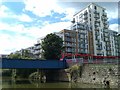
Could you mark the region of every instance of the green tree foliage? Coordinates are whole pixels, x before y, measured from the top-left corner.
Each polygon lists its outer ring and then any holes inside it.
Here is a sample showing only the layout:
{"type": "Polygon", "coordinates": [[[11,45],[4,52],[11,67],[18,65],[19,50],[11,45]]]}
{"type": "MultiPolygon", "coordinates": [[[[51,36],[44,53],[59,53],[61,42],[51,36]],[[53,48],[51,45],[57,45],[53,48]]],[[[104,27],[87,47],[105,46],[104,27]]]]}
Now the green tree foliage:
{"type": "Polygon", "coordinates": [[[11,53],[8,57],[12,59],[20,59],[21,58],[21,54],[19,53],[11,53]]]}
{"type": "Polygon", "coordinates": [[[60,59],[61,55],[61,52],[63,48],[63,42],[61,38],[55,34],[51,34],[53,33],[49,34],[44,38],[43,42],[42,40],[42,45],[41,45],[43,50],[42,54],[45,59],[55,59],[53,60],[57,59],[60,59]]]}
{"type": "Polygon", "coordinates": [[[20,54],[19,52],[11,53],[8,57],[8,58],[15,59],[33,59],[34,57],[34,55],[27,50],[22,50],[20,54]]]}

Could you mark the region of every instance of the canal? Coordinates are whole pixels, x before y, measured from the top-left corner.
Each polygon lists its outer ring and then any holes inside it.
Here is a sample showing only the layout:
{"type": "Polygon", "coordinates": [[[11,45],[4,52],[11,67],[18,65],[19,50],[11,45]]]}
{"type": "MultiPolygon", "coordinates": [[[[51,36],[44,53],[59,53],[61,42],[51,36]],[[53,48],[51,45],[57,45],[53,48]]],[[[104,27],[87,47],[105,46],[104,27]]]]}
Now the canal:
{"type": "MultiPolygon", "coordinates": [[[[44,83],[40,83],[40,81],[38,80],[35,82],[30,82],[29,80],[25,79],[20,79],[17,81],[12,80],[11,77],[2,77],[2,86],[1,84],[2,88],[104,88],[104,86],[102,85],[89,84],[85,84],[76,82],[77,83],[73,82],[56,82],[44,83]]],[[[112,88],[114,88],[113,86],[112,88]]]]}

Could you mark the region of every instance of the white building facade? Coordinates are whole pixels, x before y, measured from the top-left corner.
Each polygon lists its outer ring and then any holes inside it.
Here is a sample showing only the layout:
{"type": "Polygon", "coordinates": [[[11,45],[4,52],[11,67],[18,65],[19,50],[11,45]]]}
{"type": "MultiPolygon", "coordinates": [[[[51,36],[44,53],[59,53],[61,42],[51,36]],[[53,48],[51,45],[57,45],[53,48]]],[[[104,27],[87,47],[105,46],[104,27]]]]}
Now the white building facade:
{"type": "Polygon", "coordinates": [[[105,13],[105,8],[102,7],[95,4],[96,3],[92,3],[90,4],[85,8],[79,12],[77,13],[73,16],[73,21],[71,22],[76,23],[84,23],[82,24],[88,25],[88,30],[89,28],[90,37],[88,34],[89,39],[88,37],[88,50],[89,50],[88,52],[89,54],[93,54],[97,56],[106,56],[111,55],[110,50],[111,49],[106,46],[110,43],[108,33],[109,24],[107,18],[108,20],[107,15],[106,11],[105,13]],[[92,49],[93,51],[93,52],[91,51],[92,49]],[[91,46],[92,45],[94,46],[91,46]]]}

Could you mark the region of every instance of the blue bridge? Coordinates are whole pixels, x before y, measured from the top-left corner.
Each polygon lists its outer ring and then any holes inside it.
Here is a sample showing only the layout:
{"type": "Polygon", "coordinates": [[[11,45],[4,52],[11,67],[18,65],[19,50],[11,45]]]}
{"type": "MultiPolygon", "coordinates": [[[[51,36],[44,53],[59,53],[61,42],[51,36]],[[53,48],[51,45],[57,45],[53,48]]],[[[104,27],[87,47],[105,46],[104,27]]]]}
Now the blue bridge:
{"type": "Polygon", "coordinates": [[[67,68],[67,64],[65,60],[59,61],[61,60],[46,60],[32,59],[28,60],[30,59],[25,60],[27,59],[11,59],[3,58],[0,60],[0,64],[1,68],[6,69],[7,68],[11,69],[20,68],[33,68],[48,69],[63,69],[67,68]]]}

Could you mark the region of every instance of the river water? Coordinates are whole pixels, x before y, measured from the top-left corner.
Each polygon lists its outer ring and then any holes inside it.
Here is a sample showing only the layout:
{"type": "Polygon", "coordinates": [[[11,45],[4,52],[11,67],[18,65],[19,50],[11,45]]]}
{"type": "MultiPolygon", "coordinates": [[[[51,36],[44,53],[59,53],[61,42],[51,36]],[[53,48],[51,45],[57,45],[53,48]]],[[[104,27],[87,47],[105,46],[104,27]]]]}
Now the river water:
{"type": "Polygon", "coordinates": [[[6,78],[2,77],[3,79],[2,80],[2,86],[1,84],[2,88],[104,88],[104,86],[102,85],[88,84],[79,83],[75,83],[71,82],[73,83],[69,82],[58,82],[44,83],[40,83],[39,81],[32,83],[28,80],[23,79],[16,81],[10,79],[12,78],[8,77],[4,77],[6,78]]]}

